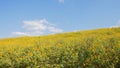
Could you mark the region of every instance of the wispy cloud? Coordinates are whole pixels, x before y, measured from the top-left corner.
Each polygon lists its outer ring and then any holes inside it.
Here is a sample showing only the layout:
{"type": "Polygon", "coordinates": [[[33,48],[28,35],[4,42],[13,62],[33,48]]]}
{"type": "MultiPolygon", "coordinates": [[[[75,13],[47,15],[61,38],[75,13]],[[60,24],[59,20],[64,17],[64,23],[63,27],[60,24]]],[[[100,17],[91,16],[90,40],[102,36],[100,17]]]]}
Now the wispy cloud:
{"type": "Polygon", "coordinates": [[[49,26],[51,27],[48,27],[48,30],[53,33],[58,33],[64,31],[61,29],[57,28],[53,26],[49,26]]]}
{"type": "Polygon", "coordinates": [[[27,30],[28,30],[32,31],[30,30],[37,31],[43,31],[47,29],[48,21],[45,19],[44,19],[37,21],[38,20],[34,21],[36,20],[32,21],[23,21],[23,25],[24,23],[23,28],[27,30]]]}
{"type": "Polygon", "coordinates": [[[27,21],[23,21],[23,25],[22,28],[27,32],[19,32],[21,31],[12,32],[13,35],[20,36],[29,36],[42,35],[47,34],[45,33],[51,34],[55,33],[59,33],[63,32],[63,30],[59,28],[58,28],[53,24],[49,23],[46,19],[40,19],[42,20],[37,20],[27,21]]]}
{"type": "Polygon", "coordinates": [[[109,28],[111,28],[120,27],[120,20],[118,20],[118,22],[114,25],[109,28]]]}
{"type": "Polygon", "coordinates": [[[57,0],[61,3],[64,3],[64,0],[57,0]]]}
{"type": "Polygon", "coordinates": [[[29,34],[24,32],[12,32],[13,35],[25,36],[29,36],[29,34]]]}
{"type": "Polygon", "coordinates": [[[117,24],[117,26],[120,26],[120,19],[117,24]]]}

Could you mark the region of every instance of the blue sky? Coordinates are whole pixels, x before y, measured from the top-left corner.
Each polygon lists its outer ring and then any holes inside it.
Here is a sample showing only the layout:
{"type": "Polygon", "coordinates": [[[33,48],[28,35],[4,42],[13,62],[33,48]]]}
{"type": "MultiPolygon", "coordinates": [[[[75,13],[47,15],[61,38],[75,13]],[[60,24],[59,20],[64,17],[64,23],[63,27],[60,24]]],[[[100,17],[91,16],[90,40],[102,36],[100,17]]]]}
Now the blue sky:
{"type": "Polygon", "coordinates": [[[62,32],[66,32],[78,30],[94,29],[99,28],[105,28],[113,26],[120,26],[120,0],[0,0],[0,38],[10,37],[28,35],[44,35],[49,34],[62,32]]]}

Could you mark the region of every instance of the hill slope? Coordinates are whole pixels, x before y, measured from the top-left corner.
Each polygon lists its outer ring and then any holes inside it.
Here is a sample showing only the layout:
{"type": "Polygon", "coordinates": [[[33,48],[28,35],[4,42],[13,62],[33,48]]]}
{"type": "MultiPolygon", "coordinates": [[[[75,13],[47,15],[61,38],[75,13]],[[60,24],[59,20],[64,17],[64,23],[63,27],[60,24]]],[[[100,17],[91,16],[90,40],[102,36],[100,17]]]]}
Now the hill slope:
{"type": "Polygon", "coordinates": [[[119,68],[120,66],[120,28],[107,28],[105,29],[87,30],[85,31],[73,32],[61,34],[50,35],[46,36],[30,37],[11,38],[7,39],[0,39],[0,68],[24,68],[28,67],[37,68],[60,68],[79,68],[77,67],[83,68],[87,68],[85,67],[92,68],[119,68]]]}

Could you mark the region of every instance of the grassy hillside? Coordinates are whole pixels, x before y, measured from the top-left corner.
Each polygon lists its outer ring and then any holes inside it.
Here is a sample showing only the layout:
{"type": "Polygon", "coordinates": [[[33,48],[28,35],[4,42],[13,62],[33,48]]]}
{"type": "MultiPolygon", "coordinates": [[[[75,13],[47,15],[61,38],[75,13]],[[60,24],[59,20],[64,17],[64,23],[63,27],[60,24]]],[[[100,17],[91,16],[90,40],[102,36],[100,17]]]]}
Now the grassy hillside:
{"type": "Polygon", "coordinates": [[[74,32],[59,34],[45,36],[29,37],[11,38],[4,39],[0,39],[0,68],[120,68],[120,28],[107,28],[103,29],[90,30],[74,32]]]}

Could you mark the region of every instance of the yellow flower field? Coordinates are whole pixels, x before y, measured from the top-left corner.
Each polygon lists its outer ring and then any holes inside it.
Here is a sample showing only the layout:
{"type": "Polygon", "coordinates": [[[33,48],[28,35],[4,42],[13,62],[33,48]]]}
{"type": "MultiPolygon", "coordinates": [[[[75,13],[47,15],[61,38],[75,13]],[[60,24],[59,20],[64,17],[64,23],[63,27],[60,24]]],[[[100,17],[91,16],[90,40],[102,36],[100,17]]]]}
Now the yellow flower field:
{"type": "Polygon", "coordinates": [[[73,32],[58,34],[51,35],[45,36],[24,37],[12,38],[0,39],[0,68],[120,68],[120,28],[102,28],[104,29],[89,30],[83,31],[73,32]]]}

